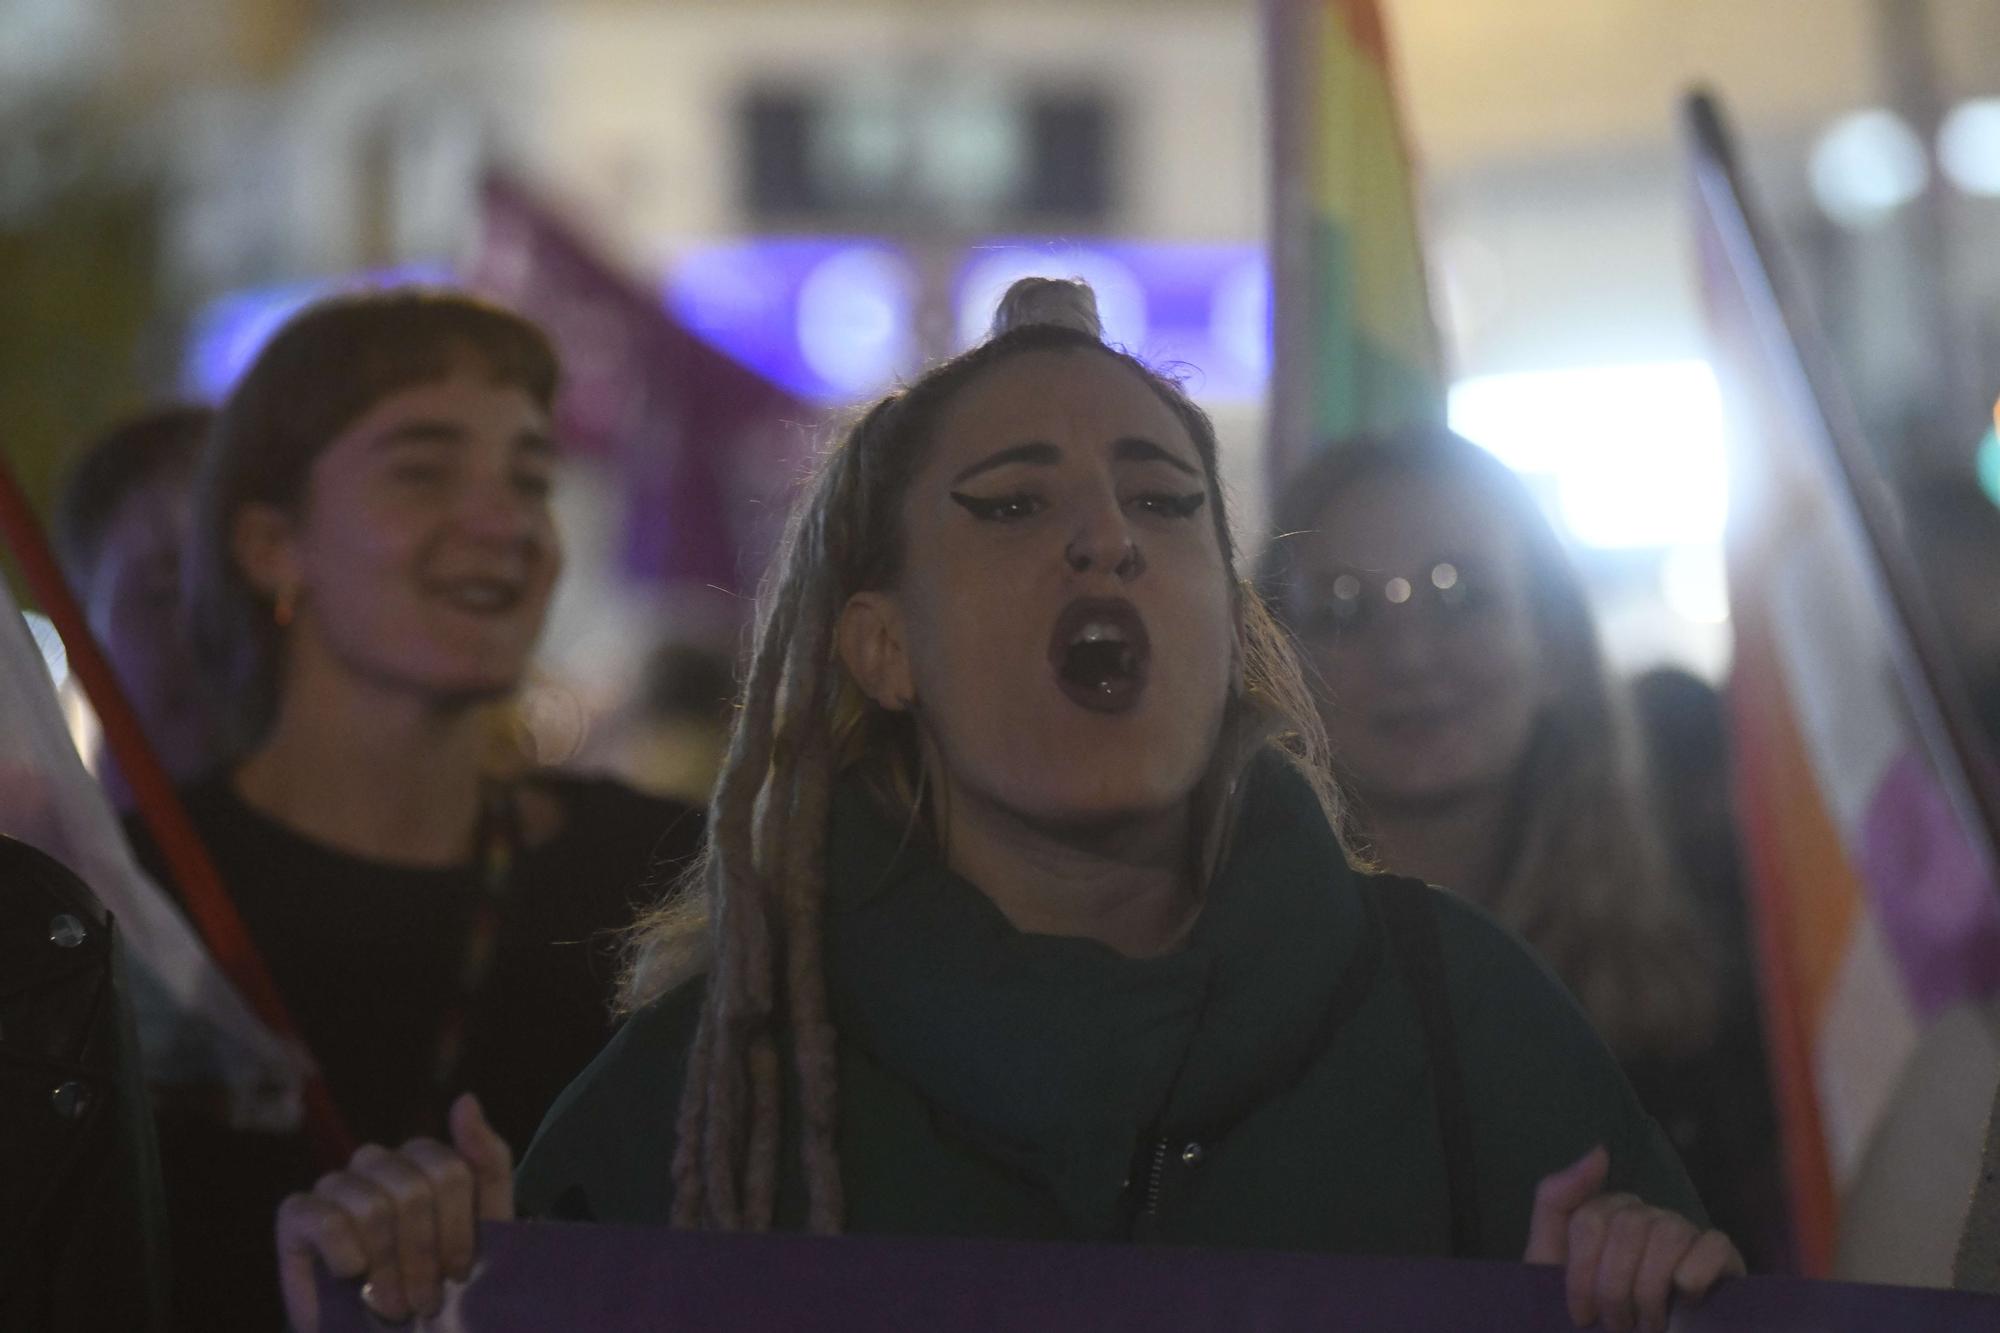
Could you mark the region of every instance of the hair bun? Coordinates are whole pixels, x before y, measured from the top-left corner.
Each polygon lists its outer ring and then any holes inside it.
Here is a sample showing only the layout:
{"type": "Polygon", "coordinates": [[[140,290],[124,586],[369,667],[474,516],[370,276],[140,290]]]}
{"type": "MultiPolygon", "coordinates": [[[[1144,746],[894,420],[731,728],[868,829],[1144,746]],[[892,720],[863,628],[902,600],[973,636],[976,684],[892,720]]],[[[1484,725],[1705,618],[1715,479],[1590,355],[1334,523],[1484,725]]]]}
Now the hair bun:
{"type": "Polygon", "coordinates": [[[1102,341],[1103,331],[1093,290],[1081,280],[1026,277],[1014,282],[1000,299],[989,334],[996,337],[1018,329],[1033,326],[1051,326],[1071,329],[1102,341]]]}

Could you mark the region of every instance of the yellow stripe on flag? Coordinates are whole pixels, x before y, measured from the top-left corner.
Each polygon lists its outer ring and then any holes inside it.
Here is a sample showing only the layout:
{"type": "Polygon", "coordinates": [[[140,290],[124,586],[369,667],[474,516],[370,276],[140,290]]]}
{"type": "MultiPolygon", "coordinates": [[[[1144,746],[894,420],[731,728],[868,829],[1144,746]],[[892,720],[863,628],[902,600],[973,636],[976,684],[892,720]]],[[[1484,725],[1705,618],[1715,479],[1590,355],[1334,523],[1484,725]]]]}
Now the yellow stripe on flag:
{"type": "MultiPolygon", "coordinates": [[[[1441,356],[1430,304],[1415,201],[1415,179],[1382,46],[1366,47],[1357,27],[1381,40],[1379,16],[1371,21],[1352,19],[1327,23],[1320,87],[1321,150],[1315,160],[1314,192],[1322,217],[1345,234],[1354,274],[1352,319],[1374,345],[1408,367],[1428,376],[1442,390],[1441,356]]],[[[1372,0],[1335,0],[1334,8],[1376,14],[1372,0]]]]}

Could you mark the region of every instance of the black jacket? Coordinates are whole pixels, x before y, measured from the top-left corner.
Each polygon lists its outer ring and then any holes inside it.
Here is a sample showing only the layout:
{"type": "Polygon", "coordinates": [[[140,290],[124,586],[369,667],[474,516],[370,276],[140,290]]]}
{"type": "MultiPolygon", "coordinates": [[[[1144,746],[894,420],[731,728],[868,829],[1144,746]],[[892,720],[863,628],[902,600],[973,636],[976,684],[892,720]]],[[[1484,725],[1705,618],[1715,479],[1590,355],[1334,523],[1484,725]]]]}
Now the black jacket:
{"type": "MultiPolygon", "coordinates": [[[[1704,1213],[1675,1156],[1568,995],[1528,951],[1477,909],[1410,881],[1378,881],[1350,869],[1310,790],[1284,764],[1267,760],[1254,777],[1236,838],[1184,949],[1158,958],[1124,958],[1096,941],[1025,934],[855,789],[838,793],[830,828],[825,936],[829,1006],[840,1033],[837,1139],[850,1233],[1098,1241],[1125,1239],[1287,1250],[1519,1259],[1538,1182],[1601,1143],[1611,1152],[1610,1185],[1702,1221],[1704,1213]],[[1397,916],[1411,915],[1434,935],[1424,949],[1398,944],[1397,916]],[[1454,1034],[1447,1044],[1426,1033],[1426,994],[1437,1001],[1454,1034]]],[[[523,1214],[653,1225],[668,1220],[676,1109],[702,991],[695,982],[641,1010],[555,1105],[516,1177],[523,1214]]],[[[805,1205],[790,1122],[776,1206],[779,1227],[800,1226],[805,1205]]]]}
{"type": "Polygon", "coordinates": [[[82,882],[58,862],[25,844],[0,835],[0,1328],[62,1333],[71,1330],[151,1330],[166,1327],[165,1226],[153,1125],[142,1082],[137,1043],[113,921],[82,882]]]}

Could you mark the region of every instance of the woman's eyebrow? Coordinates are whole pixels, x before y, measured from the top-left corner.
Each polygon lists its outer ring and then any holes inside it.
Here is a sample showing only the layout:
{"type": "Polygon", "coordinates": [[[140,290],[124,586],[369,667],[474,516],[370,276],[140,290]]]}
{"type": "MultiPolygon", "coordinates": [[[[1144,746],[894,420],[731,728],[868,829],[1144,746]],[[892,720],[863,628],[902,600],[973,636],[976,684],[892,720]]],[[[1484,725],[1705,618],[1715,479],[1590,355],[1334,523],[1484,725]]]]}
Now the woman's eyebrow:
{"type": "Polygon", "coordinates": [[[1162,462],[1190,476],[1199,477],[1201,472],[1153,441],[1139,437],[1123,437],[1114,442],[1111,452],[1115,461],[1162,462]]]}
{"type": "Polygon", "coordinates": [[[1048,466],[1060,462],[1061,452],[1057,446],[1046,442],[1035,441],[1004,448],[966,467],[951,480],[950,485],[954,487],[984,472],[1015,463],[1023,463],[1048,466]]]}
{"type": "Polygon", "coordinates": [[[464,428],[455,422],[439,419],[415,419],[398,423],[376,436],[370,445],[377,449],[389,449],[404,445],[425,444],[454,444],[462,442],[466,434],[464,428]]]}
{"type": "MultiPolygon", "coordinates": [[[[375,437],[370,446],[378,450],[389,450],[404,446],[459,445],[469,439],[469,431],[460,423],[445,419],[416,419],[396,424],[375,437]]],[[[538,429],[527,429],[517,433],[511,442],[513,447],[533,456],[552,457],[558,452],[555,443],[549,432],[538,429]]]]}

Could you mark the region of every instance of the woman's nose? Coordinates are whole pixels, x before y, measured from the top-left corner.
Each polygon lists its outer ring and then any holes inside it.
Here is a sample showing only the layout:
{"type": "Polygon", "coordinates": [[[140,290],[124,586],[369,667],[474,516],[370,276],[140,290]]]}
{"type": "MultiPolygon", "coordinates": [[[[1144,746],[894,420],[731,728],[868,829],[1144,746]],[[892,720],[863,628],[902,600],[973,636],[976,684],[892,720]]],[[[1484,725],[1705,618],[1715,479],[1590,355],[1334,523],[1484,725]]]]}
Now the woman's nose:
{"type": "Polygon", "coordinates": [[[476,539],[511,544],[535,539],[543,531],[545,507],[540,500],[529,498],[507,478],[481,479],[470,487],[458,509],[457,519],[463,532],[476,539]]]}
{"type": "Polygon", "coordinates": [[[1420,671],[1437,664],[1440,654],[1439,638],[1431,619],[1419,609],[1403,605],[1393,605],[1385,608],[1372,629],[1372,647],[1379,660],[1405,673],[1420,671]]]}
{"type": "Polygon", "coordinates": [[[1080,574],[1098,570],[1107,571],[1122,579],[1134,578],[1145,569],[1144,558],[1131,528],[1121,510],[1113,503],[1094,505],[1082,518],[1065,548],[1065,559],[1073,572],[1080,574]]]}

